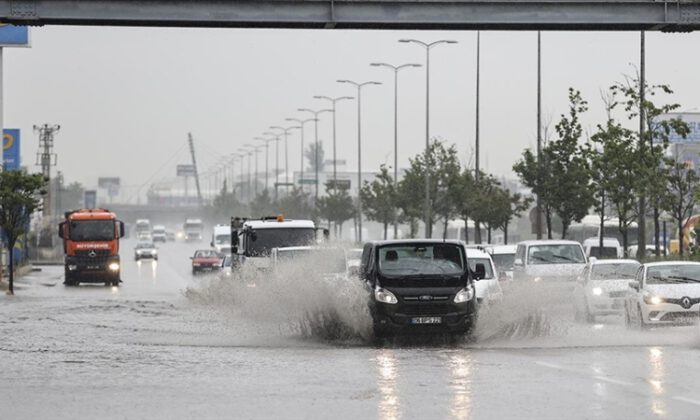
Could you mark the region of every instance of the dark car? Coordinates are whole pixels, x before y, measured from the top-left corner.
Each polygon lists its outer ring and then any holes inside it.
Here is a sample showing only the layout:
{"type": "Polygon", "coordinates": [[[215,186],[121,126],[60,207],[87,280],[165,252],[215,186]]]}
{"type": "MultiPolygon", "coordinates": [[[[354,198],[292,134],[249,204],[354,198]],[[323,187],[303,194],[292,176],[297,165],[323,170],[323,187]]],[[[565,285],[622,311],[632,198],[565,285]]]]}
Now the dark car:
{"type": "Polygon", "coordinates": [[[445,332],[461,334],[468,334],[475,325],[477,314],[474,280],[483,277],[485,267],[481,264],[476,264],[474,272],[468,267],[465,249],[460,241],[424,240],[400,240],[371,242],[364,245],[359,273],[370,290],[370,309],[373,319],[374,332],[377,337],[400,333],[430,333],[445,332]]]}

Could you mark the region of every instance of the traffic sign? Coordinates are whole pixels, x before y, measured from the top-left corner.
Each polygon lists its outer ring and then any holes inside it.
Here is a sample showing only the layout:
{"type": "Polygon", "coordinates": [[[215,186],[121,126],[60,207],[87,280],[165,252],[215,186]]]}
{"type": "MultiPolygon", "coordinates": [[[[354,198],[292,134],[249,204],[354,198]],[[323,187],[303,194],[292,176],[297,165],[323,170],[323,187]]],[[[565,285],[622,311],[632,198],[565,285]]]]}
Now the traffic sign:
{"type": "Polygon", "coordinates": [[[329,180],[327,183],[328,188],[333,189],[333,188],[342,189],[350,189],[351,185],[351,180],[339,179],[337,180],[329,180]]]}
{"type": "Polygon", "coordinates": [[[3,129],[3,167],[7,170],[19,170],[21,162],[20,159],[20,129],[3,129]]]}
{"type": "Polygon", "coordinates": [[[315,185],[317,184],[317,180],[315,179],[305,179],[303,178],[298,180],[298,183],[302,185],[315,185]]]}
{"type": "Polygon", "coordinates": [[[0,47],[30,47],[29,32],[29,28],[26,26],[18,26],[6,24],[7,25],[0,25],[0,47]]]}
{"type": "Polygon", "coordinates": [[[176,166],[176,175],[179,176],[187,177],[191,176],[195,176],[195,169],[194,165],[188,164],[181,164],[176,166]]]}

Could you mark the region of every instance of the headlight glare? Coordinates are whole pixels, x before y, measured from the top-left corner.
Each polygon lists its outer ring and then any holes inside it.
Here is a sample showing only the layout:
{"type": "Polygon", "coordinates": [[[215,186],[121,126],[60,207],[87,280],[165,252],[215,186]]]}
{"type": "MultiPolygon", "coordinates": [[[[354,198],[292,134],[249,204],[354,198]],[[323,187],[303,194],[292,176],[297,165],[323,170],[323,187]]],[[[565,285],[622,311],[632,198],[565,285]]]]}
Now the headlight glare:
{"type": "Polygon", "coordinates": [[[594,287],[592,290],[593,295],[599,296],[602,295],[602,288],[598,287],[594,287]]]}
{"type": "Polygon", "coordinates": [[[375,299],[379,302],[390,304],[397,304],[398,300],[394,294],[388,290],[378,287],[375,290],[375,299]]]}
{"type": "Polygon", "coordinates": [[[115,262],[113,262],[109,264],[108,268],[112,271],[118,271],[120,267],[119,263],[115,262]]]}
{"type": "Polygon", "coordinates": [[[473,299],[474,295],[474,290],[472,287],[468,286],[468,287],[462,289],[456,294],[454,299],[454,303],[464,303],[469,301],[473,299]]]}

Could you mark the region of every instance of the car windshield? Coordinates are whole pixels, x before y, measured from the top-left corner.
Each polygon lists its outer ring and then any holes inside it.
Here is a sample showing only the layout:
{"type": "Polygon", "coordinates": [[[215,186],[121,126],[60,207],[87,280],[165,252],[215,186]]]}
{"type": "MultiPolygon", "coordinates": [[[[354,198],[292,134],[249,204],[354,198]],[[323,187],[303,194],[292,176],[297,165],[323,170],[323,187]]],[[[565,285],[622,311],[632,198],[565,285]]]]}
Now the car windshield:
{"type": "Polygon", "coordinates": [[[138,243],[136,247],[138,249],[145,249],[154,248],[154,244],[150,243],[138,243]]]}
{"type": "Polygon", "coordinates": [[[113,220],[82,220],[80,221],[72,221],[70,224],[70,239],[76,241],[107,241],[115,239],[115,224],[113,220]]]}
{"type": "Polygon", "coordinates": [[[513,270],[515,254],[492,254],[492,258],[497,270],[502,270],[509,271],[513,270]]]}
{"type": "Polygon", "coordinates": [[[461,246],[450,244],[398,244],[385,246],[379,249],[379,269],[382,274],[389,276],[410,276],[433,275],[454,275],[463,273],[464,269],[463,253],[461,246]]]}
{"type": "Polygon", "coordinates": [[[214,242],[217,244],[230,244],[231,238],[230,234],[218,234],[220,235],[216,235],[215,240],[214,242]]]}
{"type": "Polygon", "coordinates": [[[491,264],[490,260],[486,258],[468,258],[469,267],[472,271],[476,271],[476,264],[483,264],[485,270],[485,274],[483,279],[493,279],[494,275],[491,264]]]}
{"type": "Polygon", "coordinates": [[[554,244],[550,245],[534,245],[529,247],[528,254],[528,264],[578,264],[585,263],[585,259],[580,245],[570,244],[554,244]]]}
{"type": "Polygon", "coordinates": [[[211,258],[218,257],[218,255],[215,251],[211,250],[200,250],[195,252],[194,257],[197,258],[211,258]]]}
{"type": "Polygon", "coordinates": [[[300,246],[307,246],[313,243],[315,236],[315,230],[312,228],[270,228],[266,229],[258,229],[253,231],[247,245],[250,256],[268,256],[273,248],[278,248],[300,246]]]}
{"type": "Polygon", "coordinates": [[[686,264],[684,265],[672,265],[652,266],[647,269],[646,282],[648,284],[671,284],[694,283],[700,283],[700,265],[692,265],[686,264]]]}
{"type": "Polygon", "coordinates": [[[280,263],[300,261],[312,271],[323,273],[344,273],[346,270],[346,258],[343,249],[298,249],[296,250],[278,250],[278,258],[280,263]]]}
{"type": "Polygon", "coordinates": [[[640,265],[631,263],[615,263],[611,264],[594,264],[591,270],[591,280],[604,280],[627,279],[634,279],[640,265]]]}
{"type": "Polygon", "coordinates": [[[603,247],[602,250],[597,246],[590,247],[590,256],[594,257],[603,258],[614,258],[618,257],[617,247],[603,247]]]}

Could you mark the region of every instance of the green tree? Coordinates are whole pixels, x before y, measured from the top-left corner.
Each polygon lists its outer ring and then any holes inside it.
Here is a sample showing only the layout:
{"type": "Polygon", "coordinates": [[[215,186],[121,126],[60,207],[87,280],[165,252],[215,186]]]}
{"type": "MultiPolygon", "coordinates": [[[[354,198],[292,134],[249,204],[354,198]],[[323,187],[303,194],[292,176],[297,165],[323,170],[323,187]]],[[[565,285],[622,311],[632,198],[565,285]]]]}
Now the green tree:
{"type": "Polygon", "coordinates": [[[339,188],[329,188],[327,184],[326,189],[326,196],[320,197],[317,202],[317,211],[320,217],[328,221],[329,225],[333,222],[335,233],[335,237],[338,238],[342,236],[342,227],[345,221],[352,219],[356,213],[355,205],[347,189],[339,188]]]}
{"type": "Polygon", "coordinates": [[[682,257],[684,253],[684,248],[682,231],[683,223],[691,214],[695,205],[695,201],[699,195],[700,179],[694,170],[688,167],[686,162],[671,162],[668,174],[668,192],[661,204],[662,208],[670,212],[677,225],[679,234],[679,251],[682,257]]]}
{"type": "Polygon", "coordinates": [[[324,158],[325,154],[324,151],[323,144],[319,142],[318,145],[318,156],[316,156],[316,143],[312,143],[308,145],[304,152],[304,155],[307,160],[309,165],[306,170],[307,173],[312,173],[315,177],[316,167],[316,160],[318,157],[318,172],[320,173],[324,171],[325,167],[324,158]]]}
{"type": "Polygon", "coordinates": [[[304,219],[309,219],[313,217],[313,210],[310,200],[310,195],[299,188],[294,187],[291,192],[279,200],[277,207],[282,214],[289,218],[304,219]]]}
{"type": "Polygon", "coordinates": [[[366,180],[360,191],[360,198],[362,202],[363,211],[368,220],[375,221],[383,225],[384,239],[387,239],[388,226],[394,221],[396,214],[396,188],[393,180],[386,165],[381,165],[380,172],[370,184],[366,180]]]}
{"type": "Polygon", "coordinates": [[[477,210],[477,200],[475,200],[476,193],[476,183],[471,170],[465,167],[464,169],[458,178],[455,186],[452,191],[454,195],[454,199],[456,204],[456,208],[458,216],[465,222],[465,242],[469,243],[469,231],[468,227],[469,221],[474,219],[474,214],[477,210]]]}
{"type": "Polygon", "coordinates": [[[500,183],[493,175],[480,172],[480,176],[475,182],[474,192],[472,196],[474,207],[473,215],[475,223],[475,243],[482,243],[480,228],[481,223],[485,225],[487,233],[487,243],[491,243],[491,237],[493,229],[498,225],[500,220],[497,216],[496,206],[498,195],[500,191],[500,183]]]}
{"type": "Polygon", "coordinates": [[[546,148],[545,153],[549,168],[549,173],[556,178],[555,187],[552,193],[551,205],[562,221],[562,238],[566,238],[568,228],[572,222],[579,221],[588,214],[588,210],[595,203],[591,186],[591,176],[587,156],[584,150],[579,144],[582,134],[582,127],[579,119],[580,115],[588,110],[588,105],[579,92],[569,87],[569,115],[562,115],[560,121],[555,127],[558,136],[557,140],[549,143],[546,148]]]}
{"type": "Polygon", "coordinates": [[[30,217],[39,206],[42,200],[40,195],[45,193],[46,181],[42,174],[27,174],[21,171],[8,171],[0,171],[0,226],[4,233],[9,256],[9,294],[14,294],[14,262],[13,249],[19,237],[27,233],[30,217]]]}
{"type": "Polygon", "coordinates": [[[264,189],[261,193],[256,196],[254,200],[250,203],[251,215],[259,215],[264,216],[273,215],[277,213],[277,209],[269,193],[268,189],[264,189]]]}
{"type": "Polygon", "coordinates": [[[541,210],[544,216],[548,239],[552,239],[553,235],[552,225],[554,196],[557,180],[555,174],[551,172],[552,166],[547,162],[547,158],[544,147],[542,155],[539,158],[533,154],[531,150],[527,149],[522,153],[522,158],[513,165],[513,170],[519,177],[522,184],[531,189],[532,193],[536,195],[540,200],[541,210]]]}
{"type": "Polygon", "coordinates": [[[525,197],[519,193],[511,193],[509,189],[499,188],[493,196],[493,207],[492,226],[502,230],[504,235],[504,243],[508,245],[508,229],[512,219],[515,217],[520,217],[522,213],[528,209],[533,201],[533,197],[525,197]]]}

